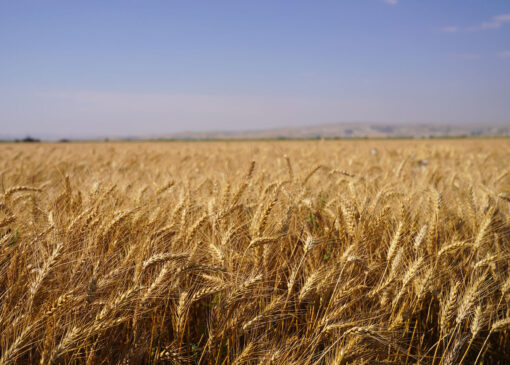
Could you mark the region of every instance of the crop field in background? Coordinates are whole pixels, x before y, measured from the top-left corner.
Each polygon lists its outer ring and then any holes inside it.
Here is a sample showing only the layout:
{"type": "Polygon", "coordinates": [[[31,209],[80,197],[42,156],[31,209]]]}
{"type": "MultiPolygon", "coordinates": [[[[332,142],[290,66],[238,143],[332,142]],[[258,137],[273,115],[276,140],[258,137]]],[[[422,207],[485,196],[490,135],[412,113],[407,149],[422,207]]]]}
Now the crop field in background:
{"type": "Polygon", "coordinates": [[[22,144],[0,144],[0,364],[71,363],[280,364],[474,364],[509,364],[510,354],[510,139],[477,140],[316,141],[22,144]]]}

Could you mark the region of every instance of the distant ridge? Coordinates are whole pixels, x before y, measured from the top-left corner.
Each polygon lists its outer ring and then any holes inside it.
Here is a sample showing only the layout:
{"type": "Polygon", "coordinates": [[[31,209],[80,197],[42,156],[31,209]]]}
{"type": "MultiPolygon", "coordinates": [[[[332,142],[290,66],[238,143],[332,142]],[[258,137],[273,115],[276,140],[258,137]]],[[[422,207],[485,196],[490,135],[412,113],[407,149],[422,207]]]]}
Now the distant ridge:
{"type": "MultiPolygon", "coordinates": [[[[121,140],[130,141],[159,140],[229,140],[264,139],[323,139],[376,138],[441,138],[480,137],[510,137],[510,123],[432,124],[378,123],[372,122],[351,122],[343,123],[255,130],[217,131],[183,132],[164,134],[138,135],[124,135],[118,134],[102,135],[98,133],[91,135],[62,135],[57,132],[30,136],[45,141],[97,141],[108,140],[117,141],[121,140]]],[[[10,141],[27,139],[28,135],[0,135],[0,141],[10,141]]]]}
{"type": "Polygon", "coordinates": [[[204,140],[213,139],[296,139],[335,138],[423,138],[466,137],[510,137],[510,123],[505,124],[394,124],[390,123],[386,124],[376,123],[357,122],[355,123],[344,123],[288,128],[281,128],[261,130],[228,132],[224,131],[196,132],[185,132],[153,137],[152,139],[204,140]]]}

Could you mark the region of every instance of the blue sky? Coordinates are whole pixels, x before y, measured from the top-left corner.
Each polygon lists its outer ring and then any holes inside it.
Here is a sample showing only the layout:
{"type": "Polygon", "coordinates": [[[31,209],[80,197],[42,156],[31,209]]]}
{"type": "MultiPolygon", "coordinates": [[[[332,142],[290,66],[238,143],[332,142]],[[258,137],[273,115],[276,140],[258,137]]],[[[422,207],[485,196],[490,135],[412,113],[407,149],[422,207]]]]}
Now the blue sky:
{"type": "Polygon", "coordinates": [[[192,1],[150,0],[140,1],[51,1],[0,0],[0,135],[60,136],[147,135],[170,133],[179,131],[252,129],[358,121],[411,123],[510,122],[510,0],[322,0],[192,1]]]}

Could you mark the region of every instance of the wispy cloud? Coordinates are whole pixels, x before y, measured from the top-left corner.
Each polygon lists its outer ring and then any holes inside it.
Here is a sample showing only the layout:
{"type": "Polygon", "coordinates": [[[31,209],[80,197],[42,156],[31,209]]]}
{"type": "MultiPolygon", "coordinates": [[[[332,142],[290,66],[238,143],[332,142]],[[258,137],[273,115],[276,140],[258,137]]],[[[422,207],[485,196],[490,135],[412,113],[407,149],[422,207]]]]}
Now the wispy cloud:
{"type": "Polygon", "coordinates": [[[457,26],[444,26],[446,27],[442,27],[441,30],[442,32],[451,33],[455,33],[459,31],[461,29],[457,26]]]}
{"type": "Polygon", "coordinates": [[[480,31],[494,29],[498,29],[507,23],[510,23],[510,14],[501,14],[492,17],[491,20],[472,26],[464,28],[454,25],[445,26],[441,28],[441,31],[447,33],[456,33],[460,31],[480,31]]]}
{"type": "Polygon", "coordinates": [[[383,0],[384,2],[391,5],[395,5],[397,4],[399,0],[383,0]]]}
{"type": "Polygon", "coordinates": [[[497,55],[499,58],[510,59],[510,50],[507,50],[497,53],[497,55]]]}
{"type": "Polygon", "coordinates": [[[490,21],[481,23],[481,24],[471,27],[468,28],[468,30],[476,31],[480,30],[497,29],[501,28],[505,23],[509,23],[510,21],[510,14],[499,14],[501,15],[494,16],[490,21]]]}

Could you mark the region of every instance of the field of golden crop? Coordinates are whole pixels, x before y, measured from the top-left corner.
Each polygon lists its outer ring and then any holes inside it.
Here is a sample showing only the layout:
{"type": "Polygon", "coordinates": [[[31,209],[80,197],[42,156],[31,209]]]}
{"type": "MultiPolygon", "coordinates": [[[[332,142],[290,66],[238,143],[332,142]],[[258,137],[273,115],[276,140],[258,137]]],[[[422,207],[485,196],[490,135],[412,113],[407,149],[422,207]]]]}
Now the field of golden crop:
{"type": "Polygon", "coordinates": [[[473,364],[510,364],[510,139],[489,140],[232,142],[146,143],[0,144],[0,363],[75,363],[306,364],[473,364]]]}

